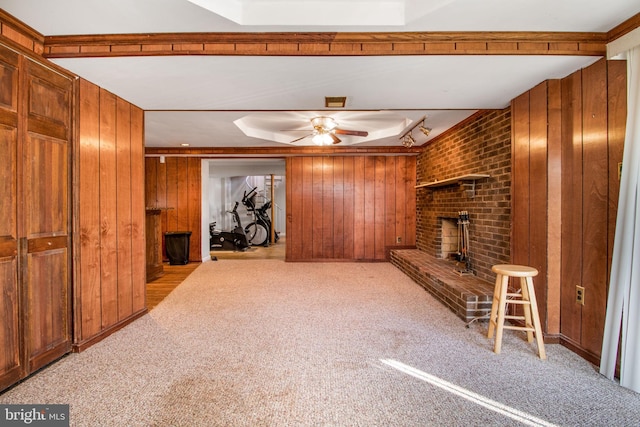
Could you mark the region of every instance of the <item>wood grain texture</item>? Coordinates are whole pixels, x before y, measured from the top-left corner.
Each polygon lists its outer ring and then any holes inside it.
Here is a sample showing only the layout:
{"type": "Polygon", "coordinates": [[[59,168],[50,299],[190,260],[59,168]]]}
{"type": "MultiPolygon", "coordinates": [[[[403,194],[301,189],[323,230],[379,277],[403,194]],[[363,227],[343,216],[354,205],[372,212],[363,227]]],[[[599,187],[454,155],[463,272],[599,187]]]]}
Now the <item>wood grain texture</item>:
{"type": "Polygon", "coordinates": [[[159,163],[156,159],[152,158],[145,158],[145,207],[153,208],[164,207],[159,205],[158,200],[158,191],[157,166],[159,163]]]}
{"type": "Polygon", "coordinates": [[[334,146],[278,147],[247,147],[249,148],[229,147],[189,148],[175,147],[164,148],[154,147],[149,147],[145,149],[145,154],[150,157],[169,156],[189,156],[205,158],[211,158],[223,156],[241,157],[246,156],[265,156],[270,157],[276,155],[284,157],[291,156],[337,156],[358,155],[362,156],[369,155],[416,155],[421,151],[421,147],[417,146],[406,148],[400,145],[391,147],[366,147],[348,146],[344,147],[334,146]]]}
{"type": "Polygon", "coordinates": [[[530,243],[530,189],[529,185],[530,175],[530,93],[526,92],[512,101],[512,222],[511,257],[513,264],[529,265],[530,261],[529,251],[530,243]]]}
{"type": "Polygon", "coordinates": [[[415,206],[406,200],[408,190],[409,198],[414,197],[415,173],[415,158],[406,156],[392,157],[384,156],[366,157],[339,156],[335,157],[295,157],[287,159],[287,183],[288,211],[286,260],[291,261],[354,260],[367,261],[385,261],[388,246],[405,245],[409,235],[415,234],[415,206]],[[398,214],[396,207],[399,203],[407,207],[398,214]],[[401,230],[401,243],[396,243],[397,230],[401,230]],[[402,198],[398,199],[397,187],[403,187],[402,198]],[[402,163],[404,167],[398,167],[398,163],[402,163]]]}
{"type": "Polygon", "coordinates": [[[462,55],[477,54],[483,55],[526,54],[553,55],[605,55],[607,38],[607,33],[569,32],[366,32],[336,33],[332,32],[314,33],[183,33],[50,36],[45,38],[44,55],[49,58],[92,57],[98,56],[183,55],[331,55],[398,55],[415,54],[424,55],[433,54],[462,55]]]}
{"type": "Polygon", "coordinates": [[[321,246],[322,250],[319,258],[325,258],[330,259],[334,258],[335,247],[339,242],[334,237],[333,224],[334,226],[334,177],[335,169],[334,158],[321,158],[322,162],[322,186],[320,210],[322,214],[321,218],[321,246]]]}
{"type": "Polygon", "coordinates": [[[539,315],[542,320],[544,332],[547,328],[547,222],[548,210],[547,175],[548,154],[547,150],[548,142],[548,82],[543,82],[530,90],[530,112],[529,129],[530,133],[529,146],[529,232],[529,265],[537,269],[540,273],[533,280],[538,306],[539,315]]]}
{"type": "Polygon", "coordinates": [[[144,180],[143,112],[138,108],[91,83],[81,79],[79,83],[78,136],[78,178],[79,246],[76,270],[80,272],[75,285],[74,297],[77,322],[74,326],[74,347],[76,351],[83,350],[129,322],[145,310],[145,198],[149,196],[142,184],[144,180]]]}
{"type": "MultiPolygon", "coordinates": [[[[162,232],[164,241],[164,233],[175,231],[191,231],[189,261],[194,262],[202,261],[201,246],[201,177],[201,157],[175,157],[167,156],[163,164],[158,157],[146,157],[144,161],[146,168],[144,172],[145,191],[147,203],[156,203],[152,207],[167,208],[161,213],[162,232]]],[[[168,261],[165,251],[163,248],[163,260],[168,261]]]]}
{"type": "Polygon", "coordinates": [[[324,159],[321,157],[314,157],[312,160],[312,173],[311,177],[312,193],[312,206],[311,215],[312,221],[309,225],[312,231],[312,234],[310,243],[312,247],[312,257],[316,259],[322,259],[324,254],[323,247],[323,217],[324,213],[322,204],[323,188],[323,169],[324,159]]]}
{"type": "Polygon", "coordinates": [[[24,369],[21,362],[21,353],[20,337],[18,325],[19,319],[18,288],[17,273],[17,257],[0,257],[0,318],[2,321],[2,328],[0,328],[0,390],[1,390],[14,383],[24,375],[24,369]]]}
{"type": "Polygon", "coordinates": [[[146,209],[146,216],[145,234],[146,244],[145,248],[146,254],[146,281],[148,282],[156,279],[162,276],[163,272],[162,251],[162,244],[161,223],[160,218],[161,210],[157,209],[146,209]]]}
{"type": "Polygon", "coordinates": [[[21,198],[17,211],[19,238],[23,242],[19,249],[19,260],[22,313],[25,366],[28,373],[38,369],[71,350],[71,280],[69,255],[71,246],[70,229],[70,156],[72,101],[73,86],[71,78],[53,71],[35,61],[24,60],[21,64],[19,119],[24,125],[18,156],[24,166],[18,170],[19,194],[21,198]]]}
{"type": "MultiPolygon", "coordinates": [[[[4,48],[0,48],[0,96],[0,199],[2,203],[0,207],[0,217],[4,219],[0,224],[0,239],[11,239],[15,241],[17,236],[16,215],[16,198],[17,184],[16,180],[17,168],[17,135],[18,119],[17,115],[18,103],[18,55],[4,48]]],[[[9,255],[0,252],[0,256],[9,255]]]]}
{"type": "Polygon", "coordinates": [[[201,171],[201,159],[197,158],[188,158],[187,161],[187,221],[186,230],[192,231],[190,238],[190,252],[189,259],[193,261],[201,261],[201,213],[202,205],[201,182],[202,178],[201,171]]]}
{"type": "MultiPolygon", "coordinates": [[[[626,127],[627,105],[627,76],[626,61],[608,61],[608,80],[607,90],[608,98],[608,154],[609,162],[608,166],[609,174],[608,180],[609,186],[609,195],[608,200],[609,204],[608,225],[608,264],[610,273],[612,260],[620,186],[620,179],[618,175],[619,165],[623,160],[623,153],[626,127]]],[[[607,284],[607,293],[609,288],[607,284]]]]}
{"type": "Polygon", "coordinates": [[[76,341],[95,335],[101,330],[100,259],[100,169],[99,165],[100,153],[100,125],[99,118],[100,106],[99,102],[100,92],[99,87],[81,78],[79,85],[79,133],[78,192],[79,240],[80,244],[77,257],[79,276],[75,283],[75,311],[77,320],[74,325],[76,341]]]}
{"type": "Polygon", "coordinates": [[[622,158],[622,149],[626,116],[626,74],[625,65],[617,62],[602,60],[561,80],[562,96],[562,228],[561,239],[562,251],[560,328],[562,341],[594,363],[599,363],[603,334],[615,223],[619,185],[617,173],[618,165],[622,158]],[[584,305],[576,303],[576,285],[584,287],[584,305]]]}
{"type": "Polygon", "coordinates": [[[100,179],[100,233],[101,277],[100,281],[101,295],[101,328],[107,328],[115,324],[118,320],[118,272],[117,249],[117,180],[116,157],[116,96],[101,88],[99,101],[100,109],[99,123],[100,127],[100,148],[99,157],[100,179]]]}
{"type": "Polygon", "coordinates": [[[116,101],[116,129],[115,140],[116,164],[117,250],[117,320],[121,321],[132,313],[132,227],[132,211],[131,207],[132,199],[131,156],[131,104],[119,98],[116,101]]]}
{"type": "Polygon", "coordinates": [[[547,228],[546,232],[547,246],[547,302],[546,331],[549,336],[558,336],[560,332],[561,316],[561,272],[562,268],[561,241],[558,237],[562,231],[562,116],[561,81],[557,80],[548,80],[548,109],[547,118],[548,122],[547,149],[548,162],[547,169],[547,192],[548,196],[547,207],[547,228]]]}
{"type": "Polygon", "coordinates": [[[17,191],[18,100],[19,78],[19,55],[0,45],[0,201],[0,218],[4,219],[0,223],[0,326],[0,386],[0,391],[16,382],[25,375],[25,369],[22,363],[23,358],[22,338],[19,328],[20,316],[18,270],[17,191]]]}
{"type": "Polygon", "coordinates": [[[179,227],[178,222],[178,190],[179,178],[177,158],[173,157],[167,157],[165,160],[166,175],[158,174],[157,178],[158,182],[163,182],[166,189],[166,194],[165,198],[167,203],[166,207],[173,208],[166,211],[166,224],[163,224],[163,233],[167,231],[178,231],[179,227]]]}
{"type": "Polygon", "coordinates": [[[583,148],[583,179],[582,183],[583,193],[583,285],[585,289],[585,302],[582,312],[582,320],[581,343],[583,348],[594,354],[599,355],[601,351],[607,297],[606,293],[608,277],[608,241],[607,234],[609,205],[608,200],[608,159],[607,116],[607,61],[601,60],[583,70],[582,74],[583,104],[583,148]]]}
{"type": "Polygon", "coordinates": [[[343,255],[345,259],[353,259],[355,254],[354,241],[355,211],[354,213],[355,191],[354,182],[355,176],[354,168],[355,163],[353,157],[342,157],[343,165],[343,209],[342,213],[343,217],[343,245],[344,251],[343,255]]]}
{"type": "Polygon", "coordinates": [[[333,215],[332,234],[334,242],[333,258],[344,259],[345,250],[344,246],[345,242],[344,238],[345,230],[345,204],[348,204],[348,200],[345,200],[345,192],[344,157],[333,158],[333,180],[334,184],[332,190],[329,195],[333,200],[333,215]]]}
{"type": "Polygon", "coordinates": [[[395,230],[396,222],[396,218],[400,213],[397,212],[396,199],[396,157],[385,159],[384,170],[385,175],[384,182],[385,187],[384,192],[385,197],[384,204],[384,222],[383,226],[384,236],[384,248],[396,245],[396,237],[402,237],[400,236],[396,236],[395,230]]]}
{"type": "Polygon", "coordinates": [[[376,206],[376,158],[372,157],[364,157],[364,204],[362,210],[356,213],[358,220],[362,222],[364,226],[364,259],[369,260],[375,259],[376,250],[375,246],[377,233],[375,228],[376,218],[376,214],[375,210],[376,206]]]}
{"type": "Polygon", "coordinates": [[[146,300],[145,285],[146,281],[145,266],[145,221],[144,182],[144,111],[135,106],[131,106],[131,204],[131,228],[132,250],[132,314],[129,318],[130,322],[139,314],[146,310],[146,300]]]}
{"type": "Polygon", "coordinates": [[[561,334],[568,339],[579,344],[581,331],[581,306],[575,302],[575,286],[582,284],[582,205],[582,119],[582,73],[578,71],[561,80],[562,92],[562,232],[561,237],[562,249],[561,322],[561,334]]]}
{"type": "Polygon", "coordinates": [[[624,64],[602,60],[561,80],[549,80],[533,88],[512,101],[512,262],[535,266],[542,273],[534,279],[541,315],[544,320],[546,334],[559,337],[560,341],[597,363],[601,348],[607,296],[607,284],[610,267],[619,185],[617,174],[618,164],[621,159],[626,111],[624,64]],[[576,286],[585,287],[584,306],[576,301],[576,286]]]}
{"type": "MultiPolygon", "coordinates": [[[[175,158],[177,176],[182,177],[182,180],[176,180],[176,192],[177,196],[176,213],[176,218],[177,222],[176,229],[166,231],[193,231],[189,229],[189,179],[188,158],[175,158]]],[[[197,180],[201,180],[199,176],[197,180]]]]}
{"type": "MultiPolygon", "coordinates": [[[[313,218],[313,211],[314,207],[313,200],[313,158],[309,157],[306,157],[296,160],[301,162],[301,174],[299,178],[302,183],[302,192],[293,195],[294,197],[302,199],[302,218],[313,218]]],[[[294,243],[293,249],[299,245],[302,249],[300,253],[292,253],[292,259],[300,258],[305,259],[313,259],[313,241],[314,231],[309,221],[302,221],[298,218],[292,218],[292,230],[298,227],[302,229],[301,239],[298,240],[298,243],[294,243]]],[[[294,183],[287,176],[287,185],[294,183]]]]}
{"type": "Polygon", "coordinates": [[[366,180],[365,173],[365,157],[359,156],[354,158],[354,183],[353,187],[354,197],[354,205],[353,209],[354,217],[354,259],[365,259],[365,241],[366,225],[363,214],[365,211],[365,200],[367,196],[365,185],[366,180]]]}
{"type": "Polygon", "coordinates": [[[69,319],[67,315],[69,307],[69,289],[58,284],[68,282],[68,253],[66,248],[49,251],[42,251],[30,254],[28,260],[29,279],[27,283],[27,289],[29,313],[28,332],[28,356],[30,363],[28,370],[32,371],[54,360],[70,350],[69,319]]]}

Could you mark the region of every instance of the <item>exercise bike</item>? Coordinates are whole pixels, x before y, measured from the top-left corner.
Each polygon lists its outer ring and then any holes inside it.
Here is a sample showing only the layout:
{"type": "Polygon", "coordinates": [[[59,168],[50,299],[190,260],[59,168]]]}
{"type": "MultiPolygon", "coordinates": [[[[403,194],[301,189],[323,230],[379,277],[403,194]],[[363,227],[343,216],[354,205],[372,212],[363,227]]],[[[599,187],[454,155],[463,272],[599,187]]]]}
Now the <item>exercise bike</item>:
{"type": "Polygon", "coordinates": [[[239,203],[237,200],[232,211],[228,211],[226,212],[232,214],[235,227],[230,231],[221,231],[215,229],[216,222],[215,221],[209,224],[210,236],[210,250],[227,250],[246,251],[250,245],[244,230],[237,210],[239,203]]]}
{"type": "MultiPolygon", "coordinates": [[[[257,187],[254,187],[250,192],[243,195],[242,203],[244,204],[248,211],[253,213],[254,217],[254,221],[247,225],[244,230],[250,244],[254,246],[268,246],[270,237],[271,235],[272,223],[267,211],[271,208],[272,202],[268,200],[260,208],[256,208],[255,201],[256,191],[257,187]]],[[[275,242],[279,241],[279,235],[277,231],[274,231],[275,242]]]]}

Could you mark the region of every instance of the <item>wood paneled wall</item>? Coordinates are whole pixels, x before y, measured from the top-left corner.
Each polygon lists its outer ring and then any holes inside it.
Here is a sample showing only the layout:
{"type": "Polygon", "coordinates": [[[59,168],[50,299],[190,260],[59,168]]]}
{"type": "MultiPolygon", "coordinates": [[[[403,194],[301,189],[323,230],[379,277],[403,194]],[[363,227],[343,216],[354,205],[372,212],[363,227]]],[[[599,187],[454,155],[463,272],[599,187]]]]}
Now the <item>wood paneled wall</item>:
{"type": "Polygon", "coordinates": [[[607,293],[619,192],[618,163],[622,161],[626,115],[626,64],[621,61],[606,61],[602,60],[587,68],[577,72],[562,80],[563,147],[562,152],[563,171],[562,208],[562,242],[561,333],[570,345],[576,346],[594,359],[600,358],[606,308],[607,293]],[[575,288],[578,284],[585,288],[584,305],[575,303],[575,288]]]}
{"type": "MultiPolygon", "coordinates": [[[[168,208],[162,212],[162,224],[163,242],[165,232],[178,231],[191,231],[189,259],[192,262],[202,262],[201,245],[201,212],[202,208],[201,193],[201,159],[197,157],[165,157],[165,162],[161,163],[159,157],[146,157],[145,162],[145,198],[147,207],[158,208],[168,208]]],[[[163,248],[164,259],[168,260],[165,252],[163,248]]]]}
{"type": "Polygon", "coordinates": [[[71,347],[71,184],[70,164],[73,136],[73,77],[35,58],[21,54],[12,47],[0,44],[0,162],[0,391],[70,351],[71,347]]]}
{"type": "Polygon", "coordinates": [[[532,265],[541,271],[534,281],[546,335],[559,337],[560,341],[593,362],[598,364],[601,348],[619,188],[618,165],[622,158],[626,117],[626,63],[602,60],[561,80],[546,81],[512,101],[513,119],[513,223],[512,262],[532,265]],[[576,302],[576,285],[585,287],[584,306],[576,302]]]}
{"type": "Polygon", "coordinates": [[[80,350],[107,335],[145,312],[145,231],[143,127],[143,114],[142,110],[85,80],[79,79],[78,136],[75,179],[76,183],[77,214],[75,301],[75,327],[74,348],[80,350]]]}
{"type": "Polygon", "coordinates": [[[557,210],[560,205],[560,172],[557,168],[552,170],[548,169],[548,165],[560,164],[560,119],[559,108],[561,96],[559,80],[544,82],[512,101],[512,218],[511,263],[533,266],[540,271],[534,282],[540,317],[547,337],[558,334],[560,318],[560,302],[559,281],[560,249],[559,245],[560,217],[557,210]]]}
{"type": "Polygon", "coordinates": [[[286,261],[356,260],[361,261],[381,261],[386,259],[388,248],[394,246],[415,246],[415,184],[416,162],[414,156],[335,156],[331,157],[292,157],[286,159],[287,236],[286,261]]]}
{"type": "Polygon", "coordinates": [[[38,55],[42,55],[44,51],[45,36],[7,13],[4,10],[0,9],[0,36],[4,37],[14,43],[38,55]]]}

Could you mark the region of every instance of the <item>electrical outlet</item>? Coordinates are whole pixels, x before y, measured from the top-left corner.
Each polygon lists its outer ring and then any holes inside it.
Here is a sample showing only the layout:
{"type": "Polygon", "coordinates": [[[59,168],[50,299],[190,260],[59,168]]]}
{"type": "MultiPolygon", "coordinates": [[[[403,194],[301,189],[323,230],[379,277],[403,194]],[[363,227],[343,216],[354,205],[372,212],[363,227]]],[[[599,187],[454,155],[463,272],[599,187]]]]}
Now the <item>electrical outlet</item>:
{"type": "Polygon", "coordinates": [[[582,305],[584,305],[585,289],[584,287],[577,285],[576,286],[576,302],[582,305]]]}
{"type": "Polygon", "coordinates": [[[397,236],[396,241],[397,243],[401,243],[402,242],[402,238],[401,236],[397,236]]]}

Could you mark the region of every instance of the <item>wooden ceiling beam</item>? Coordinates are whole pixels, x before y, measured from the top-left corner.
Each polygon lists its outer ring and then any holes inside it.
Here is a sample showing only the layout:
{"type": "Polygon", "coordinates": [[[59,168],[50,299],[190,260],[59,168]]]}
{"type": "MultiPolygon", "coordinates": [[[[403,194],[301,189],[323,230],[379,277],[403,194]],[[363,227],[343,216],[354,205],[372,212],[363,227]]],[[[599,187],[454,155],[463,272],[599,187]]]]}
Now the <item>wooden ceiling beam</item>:
{"type": "Polygon", "coordinates": [[[623,36],[637,28],[640,28],[640,12],[612,29],[607,33],[608,42],[615,40],[623,36]]]}
{"type": "Polygon", "coordinates": [[[327,147],[308,146],[245,148],[223,147],[195,148],[173,148],[147,147],[145,150],[145,156],[149,156],[156,157],[161,155],[166,156],[214,158],[239,158],[256,157],[271,158],[301,156],[334,156],[357,155],[407,155],[414,156],[419,154],[422,148],[418,147],[405,148],[400,145],[396,147],[359,147],[353,146],[341,147],[325,146],[327,147]]]}
{"type": "Polygon", "coordinates": [[[429,55],[559,55],[602,56],[606,54],[607,33],[555,32],[406,32],[378,33],[191,33],[46,36],[44,44],[44,56],[50,58],[192,55],[244,55],[267,56],[271,55],[312,56],[429,55]]]}

